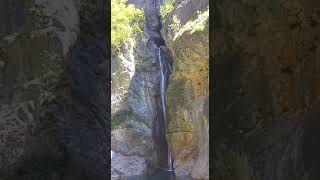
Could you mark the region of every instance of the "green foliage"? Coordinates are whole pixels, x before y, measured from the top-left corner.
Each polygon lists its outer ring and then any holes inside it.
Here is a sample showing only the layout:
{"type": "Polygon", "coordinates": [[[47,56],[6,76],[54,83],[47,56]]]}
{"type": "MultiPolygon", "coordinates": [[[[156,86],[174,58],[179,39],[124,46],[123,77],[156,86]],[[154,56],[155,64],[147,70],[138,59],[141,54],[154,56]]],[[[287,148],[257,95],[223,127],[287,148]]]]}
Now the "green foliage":
{"type": "Polygon", "coordinates": [[[111,120],[112,128],[117,126],[121,124],[121,123],[125,121],[132,115],[132,111],[130,110],[122,110],[113,115],[112,116],[111,120]]]}
{"type": "Polygon", "coordinates": [[[174,5],[175,0],[167,0],[167,1],[166,5],[160,6],[160,13],[162,17],[164,17],[174,9],[173,3],[174,5]]]}
{"type": "Polygon", "coordinates": [[[173,15],[172,22],[173,23],[168,26],[173,30],[174,35],[175,34],[177,34],[181,27],[181,23],[179,18],[178,20],[178,17],[175,15],[173,15]]]}
{"type": "Polygon", "coordinates": [[[174,6],[171,4],[166,4],[168,5],[161,6],[160,9],[161,16],[164,17],[174,9],[174,6]]]}
{"type": "Polygon", "coordinates": [[[113,49],[118,50],[120,49],[123,44],[129,40],[133,36],[142,32],[142,24],[144,20],[144,14],[143,10],[135,8],[133,5],[127,5],[127,0],[111,0],[111,44],[113,49]]]}

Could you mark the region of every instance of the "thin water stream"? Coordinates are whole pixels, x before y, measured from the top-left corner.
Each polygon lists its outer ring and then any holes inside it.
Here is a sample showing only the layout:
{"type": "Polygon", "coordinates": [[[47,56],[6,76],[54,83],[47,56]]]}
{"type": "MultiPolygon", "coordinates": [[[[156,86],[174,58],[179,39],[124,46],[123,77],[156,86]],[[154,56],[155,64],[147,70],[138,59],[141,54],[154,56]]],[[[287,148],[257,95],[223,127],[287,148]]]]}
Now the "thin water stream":
{"type": "MultiPolygon", "coordinates": [[[[161,48],[159,47],[158,51],[158,55],[160,67],[161,80],[160,89],[161,100],[163,115],[163,119],[165,123],[165,129],[166,127],[166,107],[165,90],[165,82],[164,71],[162,62],[161,53],[161,48]]],[[[168,171],[173,171],[173,164],[171,153],[169,146],[168,147],[168,171]]]]}

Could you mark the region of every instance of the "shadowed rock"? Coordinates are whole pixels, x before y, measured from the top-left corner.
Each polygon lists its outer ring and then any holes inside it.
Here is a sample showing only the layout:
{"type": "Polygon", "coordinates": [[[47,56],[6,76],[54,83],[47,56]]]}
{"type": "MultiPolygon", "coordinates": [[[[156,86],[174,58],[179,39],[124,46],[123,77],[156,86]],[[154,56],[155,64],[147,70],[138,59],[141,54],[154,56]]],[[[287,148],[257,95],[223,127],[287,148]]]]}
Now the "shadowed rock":
{"type": "Polygon", "coordinates": [[[110,176],[108,169],[110,160],[108,138],[109,133],[107,130],[110,125],[108,105],[110,101],[109,70],[107,58],[109,54],[108,37],[106,30],[108,15],[105,1],[81,0],[51,1],[43,0],[29,1],[25,0],[17,2],[8,0],[0,2],[0,9],[5,10],[0,12],[0,18],[7,22],[0,28],[0,47],[1,57],[0,86],[0,125],[0,178],[11,180],[37,179],[52,180],[84,180],[88,179],[105,180],[110,176]]]}

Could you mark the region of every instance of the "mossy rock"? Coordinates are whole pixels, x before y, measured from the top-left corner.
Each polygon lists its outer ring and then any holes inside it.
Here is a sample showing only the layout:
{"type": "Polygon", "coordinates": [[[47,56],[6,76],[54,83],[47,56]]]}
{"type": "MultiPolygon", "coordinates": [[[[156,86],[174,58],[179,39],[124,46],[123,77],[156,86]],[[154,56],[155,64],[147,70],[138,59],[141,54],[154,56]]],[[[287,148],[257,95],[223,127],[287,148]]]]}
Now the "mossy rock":
{"type": "Polygon", "coordinates": [[[113,114],[111,120],[112,129],[115,129],[125,122],[129,120],[132,120],[146,124],[149,127],[147,123],[144,120],[144,119],[137,114],[135,113],[130,109],[122,109],[124,110],[120,110],[113,114]]]}

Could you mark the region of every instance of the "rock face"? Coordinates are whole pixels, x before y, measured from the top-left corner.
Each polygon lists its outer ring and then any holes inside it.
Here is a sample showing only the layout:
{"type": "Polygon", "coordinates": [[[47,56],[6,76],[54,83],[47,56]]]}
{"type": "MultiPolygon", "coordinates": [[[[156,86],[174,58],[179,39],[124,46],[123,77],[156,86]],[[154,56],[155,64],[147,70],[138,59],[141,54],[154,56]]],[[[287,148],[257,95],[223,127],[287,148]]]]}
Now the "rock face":
{"type": "MultiPolygon", "coordinates": [[[[155,0],[138,1],[130,0],[129,3],[144,10],[145,16],[145,21],[142,34],[134,37],[125,44],[120,52],[113,52],[112,57],[112,92],[111,96],[112,116],[112,129],[111,148],[114,153],[112,160],[112,177],[148,174],[159,168],[162,169],[167,169],[167,145],[165,135],[165,124],[161,108],[160,89],[160,83],[159,48],[164,43],[160,34],[161,24],[159,16],[159,1],[155,0]],[[132,167],[133,169],[127,168],[132,167]]],[[[166,77],[169,78],[171,67],[171,60],[167,48],[163,46],[161,49],[162,58],[166,67],[166,77]]]]}
{"type": "Polygon", "coordinates": [[[107,117],[108,110],[107,105],[109,96],[107,92],[107,49],[106,44],[105,19],[103,19],[104,9],[103,1],[99,1],[100,6],[93,6],[98,2],[87,0],[59,0],[55,1],[47,0],[23,0],[19,1],[3,0],[0,4],[0,17],[2,24],[0,28],[0,146],[0,179],[106,179],[108,166],[107,117]]]}
{"type": "Polygon", "coordinates": [[[318,143],[315,139],[319,139],[317,116],[319,109],[318,101],[319,93],[320,54],[319,38],[320,32],[319,14],[320,2],[311,0],[301,1],[296,0],[290,1],[257,1],[253,0],[247,1],[217,0],[213,2],[215,18],[211,20],[214,25],[209,36],[213,38],[211,54],[214,61],[212,73],[213,81],[213,108],[212,115],[214,119],[212,140],[213,144],[212,163],[213,179],[233,180],[238,179],[278,180],[300,179],[307,180],[319,179],[319,166],[314,162],[319,162],[318,143]]]}
{"type": "Polygon", "coordinates": [[[209,11],[208,7],[209,1],[205,0],[200,1],[194,0],[182,1],[176,0],[174,4],[175,9],[163,18],[163,25],[162,34],[165,40],[166,44],[172,55],[173,63],[173,70],[172,79],[168,89],[167,95],[168,113],[166,130],[168,141],[173,157],[175,174],[180,175],[190,175],[195,178],[205,179],[209,179],[209,137],[208,106],[209,89],[208,84],[209,52],[209,30],[209,11]]]}

